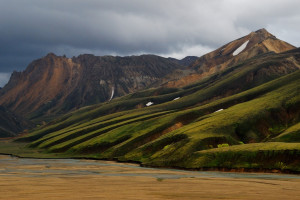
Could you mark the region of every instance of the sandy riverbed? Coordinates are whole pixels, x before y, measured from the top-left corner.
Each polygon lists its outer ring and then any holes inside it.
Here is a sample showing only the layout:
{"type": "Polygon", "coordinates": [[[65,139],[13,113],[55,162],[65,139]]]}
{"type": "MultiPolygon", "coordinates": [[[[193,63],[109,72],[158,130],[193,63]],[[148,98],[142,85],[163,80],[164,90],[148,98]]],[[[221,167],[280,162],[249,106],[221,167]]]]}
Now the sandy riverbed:
{"type": "Polygon", "coordinates": [[[124,164],[111,162],[78,160],[66,160],[24,159],[12,158],[8,156],[0,156],[0,199],[10,200],[11,199],[198,199],[262,199],[266,200],[285,199],[300,199],[300,177],[295,175],[242,174],[236,173],[204,172],[143,168],[133,164],[124,164]]]}

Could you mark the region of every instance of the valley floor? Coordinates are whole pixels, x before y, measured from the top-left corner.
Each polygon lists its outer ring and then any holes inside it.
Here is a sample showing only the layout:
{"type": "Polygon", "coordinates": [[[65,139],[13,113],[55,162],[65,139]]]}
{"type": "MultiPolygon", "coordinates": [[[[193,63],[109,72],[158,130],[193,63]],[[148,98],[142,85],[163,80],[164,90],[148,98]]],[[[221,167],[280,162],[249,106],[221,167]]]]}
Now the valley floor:
{"type": "Polygon", "coordinates": [[[0,186],[1,194],[0,199],[73,199],[184,199],[262,199],[269,200],[282,199],[300,199],[300,177],[296,175],[260,174],[236,173],[206,172],[144,168],[138,166],[133,164],[125,164],[106,161],[81,160],[71,159],[23,159],[7,156],[0,156],[0,186]]]}

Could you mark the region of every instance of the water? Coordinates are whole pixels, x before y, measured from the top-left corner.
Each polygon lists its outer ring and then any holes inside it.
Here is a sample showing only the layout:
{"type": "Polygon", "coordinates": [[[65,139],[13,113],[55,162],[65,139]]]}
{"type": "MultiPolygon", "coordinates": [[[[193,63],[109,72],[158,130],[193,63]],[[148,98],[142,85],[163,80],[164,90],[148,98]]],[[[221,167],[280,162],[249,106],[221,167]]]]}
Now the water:
{"type": "Polygon", "coordinates": [[[217,172],[213,171],[210,172],[178,170],[172,169],[162,169],[141,167],[135,164],[128,164],[109,161],[88,160],[72,159],[34,159],[11,157],[13,156],[0,155],[0,177],[8,176],[27,177],[42,177],[47,176],[62,177],[83,176],[88,175],[111,176],[143,177],[151,177],[159,179],[169,179],[192,178],[231,178],[242,179],[246,178],[275,180],[294,179],[300,179],[300,175],[278,174],[250,173],[217,172]]]}

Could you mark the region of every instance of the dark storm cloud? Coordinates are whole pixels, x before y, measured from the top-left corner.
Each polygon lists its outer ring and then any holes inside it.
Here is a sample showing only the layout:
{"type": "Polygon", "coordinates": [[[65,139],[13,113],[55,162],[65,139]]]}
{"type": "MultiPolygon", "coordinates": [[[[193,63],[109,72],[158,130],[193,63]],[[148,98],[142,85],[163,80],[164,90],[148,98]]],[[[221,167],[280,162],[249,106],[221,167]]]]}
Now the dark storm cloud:
{"type": "Polygon", "coordinates": [[[242,36],[250,32],[264,27],[279,38],[298,46],[300,45],[300,15],[298,11],[300,1],[294,0],[214,0],[150,0],[25,0],[0,0],[0,72],[10,72],[14,70],[22,70],[32,60],[43,56],[49,52],[53,52],[59,55],[75,56],[82,53],[93,53],[97,55],[111,54],[116,55],[126,55],[146,53],[151,53],[168,56],[182,57],[188,55],[195,55],[199,56],[212,50],[232,40],[242,36]]]}

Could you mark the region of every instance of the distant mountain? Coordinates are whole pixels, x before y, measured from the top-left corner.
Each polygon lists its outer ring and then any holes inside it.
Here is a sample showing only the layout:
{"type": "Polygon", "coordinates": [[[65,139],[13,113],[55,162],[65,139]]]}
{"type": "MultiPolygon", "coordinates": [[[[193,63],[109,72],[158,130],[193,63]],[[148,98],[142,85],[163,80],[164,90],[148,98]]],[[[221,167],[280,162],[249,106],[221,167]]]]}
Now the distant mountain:
{"type": "Polygon", "coordinates": [[[248,59],[267,52],[272,52],[279,53],[293,49],[296,47],[278,39],[273,35],[269,33],[266,29],[260,29],[247,35],[243,37],[233,41],[213,51],[198,58],[195,62],[190,65],[190,68],[195,70],[198,72],[187,76],[178,80],[171,81],[165,86],[170,87],[181,87],[192,83],[210,75],[221,71],[227,68],[231,67],[248,59]]]}
{"type": "Polygon", "coordinates": [[[195,62],[199,57],[195,56],[186,56],[186,57],[180,60],[173,58],[167,58],[179,64],[184,66],[188,66],[195,62]]]}
{"type": "Polygon", "coordinates": [[[30,119],[64,113],[80,107],[97,103],[109,101],[114,98],[150,87],[153,85],[159,85],[167,75],[176,71],[180,74],[180,70],[185,68],[177,62],[165,58],[153,55],[147,55],[123,57],[105,56],[97,56],[85,54],[77,57],[69,58],[55,55],[51,53],[46,56],[30,63],[26,70],[22,72],[14,72],[9,82],[0,92],[0,104],[5,106],[17,113],[24,115],[30,119]]]}
{"type": "Polygon", "coordinates": [[[0,106],[0,138],[11,137],[17,136],[19,133],[25,129],[28,129],[33,127],[33,125],[32,123],[13,113],[4,107],[2,106],[0,106]]]}

